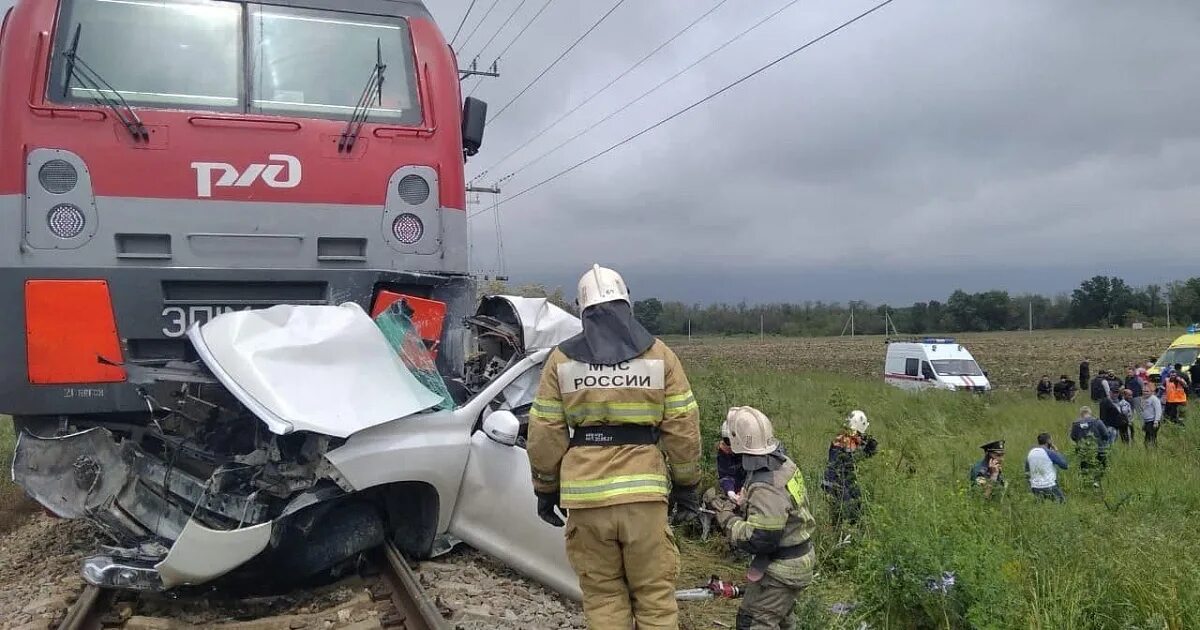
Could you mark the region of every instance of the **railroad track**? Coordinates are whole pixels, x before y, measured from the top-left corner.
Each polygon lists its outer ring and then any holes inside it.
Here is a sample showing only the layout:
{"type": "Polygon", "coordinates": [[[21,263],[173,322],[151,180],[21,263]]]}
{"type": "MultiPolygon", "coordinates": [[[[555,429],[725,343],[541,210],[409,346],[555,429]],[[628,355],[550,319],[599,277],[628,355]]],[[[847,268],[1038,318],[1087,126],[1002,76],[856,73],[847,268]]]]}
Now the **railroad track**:
{"type": "MultiPolygon", "coordinates": [[[[379,581],[386,591],[386,602],[378,601],[384,606],[373,606],[378,627],[390,630],[443,630],[448,628],[437,607],[420,586],[419,581],[402,554],[390,543],[372,552],[370,560],[379,572],[379,581]]],[[[122,628],[124,619],[111,624],[109,614],[116,592],[89,585],[72,605],[59,625],[57,630],[101,630],[105,628],[122,628]]],[[[299,621],[301,617],[294,615],[280,615],[262,619],[233,621],[211,625],[227,630],[236,630],[240,627],[262,629],[264,620],[277,619],[286,625],[289,619],[299,621]]],[[[347,617],[345,625],[358,628],[375,627],[371,624],[351,623],[347,617]]],[[[165,619],[171,623],[167,627],[186,627],[177,621],[165,619]]],[[[314,618],[309,621],[319,624],[314,618]]],[[[373,593],[378,589],[368,589],[373,593]]]]}

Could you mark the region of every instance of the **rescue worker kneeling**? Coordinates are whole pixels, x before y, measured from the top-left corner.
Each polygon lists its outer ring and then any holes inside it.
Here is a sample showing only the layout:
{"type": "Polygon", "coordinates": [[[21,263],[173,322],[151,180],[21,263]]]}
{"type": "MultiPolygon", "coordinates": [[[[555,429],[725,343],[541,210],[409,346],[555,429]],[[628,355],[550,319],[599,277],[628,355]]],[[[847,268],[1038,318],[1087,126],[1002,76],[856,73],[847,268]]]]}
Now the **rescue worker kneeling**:
{"type": "Polygon", "coordinates": [[[578,293],[584,332],[560,344],[547,358],[530,416],[527,445],[540,516],[552,525],[563,526],[554,508],[569,512],[565,531],[567,557],[578,574],[588,626],[600,630],[638,628],[676,628],[678,613],[675,592],[680,558],[668,520],[669,501],[679,513],[699,514],[698,494],[700,446],[698,407],[679,359],[663,342],[654,338],[635,320],[624,280],[614,271],[596,266],[581,278],[578,293]]]}
{"type": "Polygon", "coordinates": [[[815,528],[802,475],[795,463],[783,453],[774,437],[771,422],[763,413],[751,407],[735,407],[730,409],[727,420],[732,451],[741,455],[747,477],[743,501],[746,517],[739,516],[733,503],[723,497],[716,497],[711,503],[717,523],[728,533],[732,546],[751,552],[753,556],[747,575],[748,584],[736,618],[736,629],[741,630],[785,629],[794,627],[793,606],[801,590],[811,582],[815,563],[815,553],[810,539],[815,528]]]}

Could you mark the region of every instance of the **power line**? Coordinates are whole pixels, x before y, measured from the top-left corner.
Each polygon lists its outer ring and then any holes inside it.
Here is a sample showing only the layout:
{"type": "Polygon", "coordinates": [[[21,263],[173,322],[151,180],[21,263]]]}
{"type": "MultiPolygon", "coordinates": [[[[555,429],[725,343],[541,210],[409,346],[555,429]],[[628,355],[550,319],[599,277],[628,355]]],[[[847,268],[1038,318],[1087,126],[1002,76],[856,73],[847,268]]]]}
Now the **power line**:
{"type": "Polygon", "coordinates": [[[476,58],[483,54],[503,30],[511,21],[525,4],[526,4],[527,0],[521,0],[501,25],[492,35],[488,40],[474,56],[476,58]]]}
{"type": "Polygon", "coordinates": [[[549,150],[541,154],[517,168],[501,179],[507,179],[556,152],[649,96],[721,51],[768,22],[800,1],[790,0],[787,3],[737,34],[720,45],[694,61],[690,64],[605,116],[549,150]]]}
{"type": "Polygon", "coordinates": [[[460,47],[460,50],[465,49],[467,45],[474,35],[485,22],[499,2],[501,0],[494,0],[483,16],[464,40],[460,47]]]}
{"type": "MultiPolygon", "coordinates": [[[[844,22],[830,30],[758,68],[717,90],[628,137],[589,157],[496,203],[492,209],[516,199],[585,165],[691,111],[812,46],[848,27],[890,4],[896,0],[884,0],[871,8],[844,22]]],[[[480,211],[470,214],[468,219],[478,215],[480,211]]]]}
{"type": "Polygon", "coordinates": [[[471,0],[471,1],[461,21],[452,38],[451,43],[452,48],[454,43],[466,22],[472,10],[475,5],[477,0],[471,0]]]}
{"type": "MultiPolygon", "coordinates": [[[[495,64],[513,47],[540,16],[550,5],[553,0],[547,0],[537,12],[495,58],[492,63],[495,64]]],[[[476,82],[468,96],[472,96],[482,83],[482,77],[476,81],[476,82]]]]}
{"type": "Polygon", "coordinates": [[[662,43],[589,96],[545,127],[490,166],[482,171],[481,175],[489,171],[542,136],[626,76],[713,13],[727,2],[727,0],[719,0],[716,4],[675,34],[662,43]]]}
{"type": "Polygon", "coordinates": [[[487,121],[489,124],[493,122],[501,115],[517,100],[522,96],[530,89],[585,39],[618,8],[626,1],[624,0],[618,0],[615,4],[550,64],[507,103],[493,116],[487,121]]]}

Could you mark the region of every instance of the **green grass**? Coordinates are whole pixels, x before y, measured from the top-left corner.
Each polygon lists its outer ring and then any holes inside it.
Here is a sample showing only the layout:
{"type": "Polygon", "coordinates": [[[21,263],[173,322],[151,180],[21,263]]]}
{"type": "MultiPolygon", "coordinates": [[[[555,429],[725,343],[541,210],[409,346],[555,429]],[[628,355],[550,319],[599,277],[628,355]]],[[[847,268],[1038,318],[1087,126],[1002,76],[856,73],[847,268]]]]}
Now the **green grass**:
{"type": "MultiPolygon", "coordinates": [[[[874,628],[1200,628],[1200,540],[1192,526],[1200,510],[1200,426],[1162,429],[1159,450],[1149,452],[1141,445],[1117,446],[1102,489],[1096,490],[1080,476],[1067,433],[1079,405],[1037,401],[1027,393],[997,393],[985,397],[944,392],[908,393],[872,380],[741,368],[737,371],[690,363],[690,375],[701,406],[706,449],[712,447],[727,407],[738,403],[758,406],[774,420],[778,435],[806,475],[819,527],[815,540],[819,557],[819,577],[801,604],[803,627],[854,627],[864,619],[874,628]],[[859,467],[869,510],[857,529],[836,532],[829,526],[828,507],[818,485],[829,443],[849,408],[865,409],[881,445],[880,453],[859,467]],[[1069,499],[1065,505],[1035,502],[1023,474],[1024,456],[1042,431],[1050,431],[1072,465],[1059,479],[1069,499]],[[968,486],[966,473],[981,454],[978,446],[995,438],[1008,441],[1006,495],[986,503],[968,486]],[[952,570],[958,582],[947,596],[925,588],[926,578],[952,570]],[[852,616],[831,619],[827,606],[837,601],[859,604],[852,616]],[[847,531],[854,535],[851,545],[834,546],[847,531]]],[[[718,541],[684,543],[684,585],[713,573],[740,580],[745,567],[731,564],[718,541]]],[[[714,617],[731,622],[735,603],[683,604],[686,627],[710,627],[714,617]]],[[[1200,408],[1192,409],[1192,417],[1200,423],[1200,408]]]]}

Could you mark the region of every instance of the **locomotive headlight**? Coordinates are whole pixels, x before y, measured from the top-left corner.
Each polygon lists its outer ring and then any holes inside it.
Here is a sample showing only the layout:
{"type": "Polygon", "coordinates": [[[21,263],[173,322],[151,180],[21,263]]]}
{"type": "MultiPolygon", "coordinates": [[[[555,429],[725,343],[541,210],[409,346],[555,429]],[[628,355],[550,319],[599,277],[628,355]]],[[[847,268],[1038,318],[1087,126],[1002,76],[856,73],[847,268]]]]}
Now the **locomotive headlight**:
{"type": "Polygon", "coordinates": [[[403,213],[396,217],[392,224],[392,231],[395,238],[401,243],[407,245],[414,244],[422,238],[424,230],[424,225],[419,217],[410,213],[403,213]]]}
{"type": "Polygon", "coordinates": [[[411,205],[419,205],[424,203],[429,197],[431,192],[429,182],[424,178],[415,174],[410,174],[403,177],[400,181],[398,187],[398,193],[405,202],[411,205]]]}
{"type": "Polygon", "coordinates": [[[80,235],[84,230],[86,223],[86,219],[82,210],[74,205],[65,203],[54,206],[47,214],[47,224],[52,234],[63,239],[71,239],[80,235]]]}
{"type": "Polygon", "coordinates": [[[78,182],[78,173],[74,165],[64,159],[53,159],[44,163],[38,170],[38,180],[45,191],[55,194],[64,194],[73,190],[78,182]]]}

